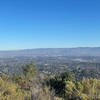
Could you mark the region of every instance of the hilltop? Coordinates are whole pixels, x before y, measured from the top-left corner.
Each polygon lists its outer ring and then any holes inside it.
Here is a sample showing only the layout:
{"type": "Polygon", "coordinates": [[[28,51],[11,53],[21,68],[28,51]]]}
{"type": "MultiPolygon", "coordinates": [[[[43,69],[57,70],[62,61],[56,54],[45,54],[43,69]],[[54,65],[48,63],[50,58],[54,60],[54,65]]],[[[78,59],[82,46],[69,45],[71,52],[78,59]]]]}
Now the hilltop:
{"type": "Polygon", "coordinates": [[[17,50],[2,51],[0,51],[0,57],[7,57],[22,56],[100,56],[100,47],[79,47],[77,48],[46,48],[32,49],[17,50]]]}

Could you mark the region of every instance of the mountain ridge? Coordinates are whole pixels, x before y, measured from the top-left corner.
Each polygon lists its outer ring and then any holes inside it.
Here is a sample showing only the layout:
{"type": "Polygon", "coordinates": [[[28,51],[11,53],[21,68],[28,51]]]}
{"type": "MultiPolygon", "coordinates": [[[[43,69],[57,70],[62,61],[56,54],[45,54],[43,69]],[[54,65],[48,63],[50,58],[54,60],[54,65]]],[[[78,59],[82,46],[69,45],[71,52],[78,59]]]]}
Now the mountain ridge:
{"type": "Polygon", "coordinates": [[[100,56],[100,47],[78,47],[74,48],[41,48],[29,49],[15,50],[0,50],[0,57],[7,57],[22,56],[100,56]]]}

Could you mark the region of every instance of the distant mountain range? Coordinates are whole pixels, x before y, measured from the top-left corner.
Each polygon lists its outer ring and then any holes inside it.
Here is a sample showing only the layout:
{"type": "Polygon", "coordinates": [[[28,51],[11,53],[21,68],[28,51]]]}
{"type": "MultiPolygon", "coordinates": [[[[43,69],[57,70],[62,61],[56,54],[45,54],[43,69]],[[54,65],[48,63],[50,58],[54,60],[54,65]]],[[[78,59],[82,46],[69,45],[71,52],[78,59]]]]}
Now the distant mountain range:
{"type": "Polygon", "coordinates": [[[47,48],[33,49],[18,50],[6,51],[0,51],[0,57],[10,57],[19,56],[17,57],[22,56],[100,56],[100,47],[79,47],[77,48],[47,48]]]}

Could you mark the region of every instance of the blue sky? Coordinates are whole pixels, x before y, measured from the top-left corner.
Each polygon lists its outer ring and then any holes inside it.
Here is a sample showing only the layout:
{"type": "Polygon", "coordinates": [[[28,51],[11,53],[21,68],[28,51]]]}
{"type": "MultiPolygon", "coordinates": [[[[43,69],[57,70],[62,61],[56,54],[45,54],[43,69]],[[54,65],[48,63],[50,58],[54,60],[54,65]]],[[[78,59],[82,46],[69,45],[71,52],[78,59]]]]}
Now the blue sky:
{"type": "Polygon", "coordinates": [[[24,49],[37,48],[56,48],[75,47],[95,47],[100,46],[100,0],[0,0],[0,50],[24,49]]]}

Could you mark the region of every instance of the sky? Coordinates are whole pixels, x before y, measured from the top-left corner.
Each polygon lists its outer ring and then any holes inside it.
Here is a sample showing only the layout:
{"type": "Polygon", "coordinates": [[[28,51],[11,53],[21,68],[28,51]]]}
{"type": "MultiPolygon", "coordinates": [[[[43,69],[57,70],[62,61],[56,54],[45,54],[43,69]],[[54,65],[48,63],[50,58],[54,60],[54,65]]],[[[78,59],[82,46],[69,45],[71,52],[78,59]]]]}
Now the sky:
{"type": "Polygon", "coordinates": [[[86,47],[100,47],[100,0],[0,0],[0,50],[11,50],[22,49],[41,48],[57,48],[86,47]]]}

